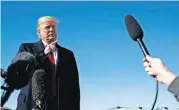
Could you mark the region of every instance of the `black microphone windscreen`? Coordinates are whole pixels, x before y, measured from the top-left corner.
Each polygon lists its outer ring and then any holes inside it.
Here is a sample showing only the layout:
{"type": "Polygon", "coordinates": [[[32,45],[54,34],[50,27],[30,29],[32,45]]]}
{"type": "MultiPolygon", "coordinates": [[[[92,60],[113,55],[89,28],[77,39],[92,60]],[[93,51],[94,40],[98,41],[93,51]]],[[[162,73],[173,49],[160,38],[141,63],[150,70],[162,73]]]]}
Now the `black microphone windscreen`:
{"type": "Polygon", "coordinates": [[[28,84],[28,83],[30,80],[35,69],[36,63],[35,57],[31,54],[27,52],[20,52],[22,53],[18,53],[12,60],[11,63],[8,68],[7,71],[7,79],[8,77],[7,83],[12,87],[15,89],[19,89],[23,87],[28,84]]]}
{"type": "Polygon", "coordinates": [[[42,101],[48,99],[49,97],[50,85],[49,87],[50,82],[49,84],[49,79],[47,78],[49,78],[47,73],[43,70],[41,69],[39,69],[35,71],[32,77],[32,96],[34,101],[38,100],[42,101]]]}
{"type": "Polygon", "coordinates": [[[15,64],[20,61],[24,61],[27,62],[28,60],[28,63],[36,63],[34,62],[35,58],[31,53],[27,52],[20,52],[22,53],[18,53],[11,61],[11,64],[15,64]]]}
{"type": "Polygon", "coordinates": [[[125,21],[126,27],[131,38],[135,41],[137,41],[138,38],[142,39],[143,37],[143,32],[141,27],[133,16],[129,15],[128,14],[125,18],[125,21]]]}

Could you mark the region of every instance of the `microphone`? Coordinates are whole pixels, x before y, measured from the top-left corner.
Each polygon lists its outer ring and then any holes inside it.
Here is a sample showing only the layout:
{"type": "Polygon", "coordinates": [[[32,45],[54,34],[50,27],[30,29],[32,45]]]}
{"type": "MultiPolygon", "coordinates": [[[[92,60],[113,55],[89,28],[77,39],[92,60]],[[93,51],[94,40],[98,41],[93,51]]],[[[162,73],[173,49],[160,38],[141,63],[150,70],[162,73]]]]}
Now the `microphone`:
{"type": "Polygon", "coordinates": [[[19,53],[12,59],[11,63],[8,67],[7,72],[5,72],[1,67],[1,77],[5,78],[4,83],[1,87],[1,89],[5,90],[2,95],[1,98],[1,108],[6,103],[14,89],[18,89],[17,90],[23,87],[28,84],[32,76],[33,71],[35,70],[36,62],[35,57],[31,54],[27,52],[22,52],[20,53],[19,53]]]}
{"type": "Polygon", "coordinates": [[[8,71],[7,74],[7,79],[8,77],[7,83],[12,87],[16,89],[19,89],[23,87],[28,84],[28,83],[30,80],[35,69],[36,63],[35,57],[31,54],[27,52],[22,52],[20,53],[13,58],[10,65],[7,70],[8,71]]]}
{"type": "Polygon", "coordinates": [[[150,55],[142,39],[143,39],[143,32],[141,27],[133,16],[129,15],[128,14],[125,18],[125,22],[127,29],[128,32],[132,40],[137,41],[144,55],[144,56],[149,55],[150,55]]]}
{"type": "MultiPolygon", "coordinates": [[[[134,17],[130,15],[127,15],[125,18],[125,22],[127,30],[132,40],[137,41],[144,55],[145,58],[147,56],[145,55],[150,55],[142,39],[143,39],[143,32],[141,27],[134,17]]],[[[155,106],[158,95],[158,82],[156,82],[156,94],[154,102],[152,107],[151,110],[153,110],[155,106]]],[[[153,76],[154,78],[157,76],[153,76]]]]}
{"type": "Polygon", "coordinates": [[[50,91],[49,79],[48,79],[49,77],[47,73],[43,70],[41,69],[39,69],[35,71],[32,77],[32,94],[33,100],[35,103],[35,110],[47,110],[47,102],[49,98],[49,89],[50,91]]]}

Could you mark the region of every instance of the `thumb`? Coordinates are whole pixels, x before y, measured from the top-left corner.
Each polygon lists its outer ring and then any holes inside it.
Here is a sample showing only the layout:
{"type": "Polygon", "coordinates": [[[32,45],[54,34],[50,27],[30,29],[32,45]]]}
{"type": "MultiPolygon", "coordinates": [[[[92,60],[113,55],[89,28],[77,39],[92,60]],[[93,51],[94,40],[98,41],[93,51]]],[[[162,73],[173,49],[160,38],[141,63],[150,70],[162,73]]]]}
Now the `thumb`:
{"type": "Polygon", "coordinates": [[[151,58],[148,54],[146,57],[146,59],[150,62],[152,60],[152,56],[151,58]]]}

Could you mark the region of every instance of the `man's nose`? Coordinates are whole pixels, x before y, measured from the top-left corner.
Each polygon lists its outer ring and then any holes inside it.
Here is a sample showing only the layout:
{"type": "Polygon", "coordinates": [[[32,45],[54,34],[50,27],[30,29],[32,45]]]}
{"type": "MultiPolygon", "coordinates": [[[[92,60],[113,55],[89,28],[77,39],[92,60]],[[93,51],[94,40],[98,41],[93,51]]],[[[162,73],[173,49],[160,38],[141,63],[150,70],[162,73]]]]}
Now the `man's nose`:
{"type": "Polygon", "coordinates": [[[49,30],[52,31],[55,29],[51,26],[49,30]]]}

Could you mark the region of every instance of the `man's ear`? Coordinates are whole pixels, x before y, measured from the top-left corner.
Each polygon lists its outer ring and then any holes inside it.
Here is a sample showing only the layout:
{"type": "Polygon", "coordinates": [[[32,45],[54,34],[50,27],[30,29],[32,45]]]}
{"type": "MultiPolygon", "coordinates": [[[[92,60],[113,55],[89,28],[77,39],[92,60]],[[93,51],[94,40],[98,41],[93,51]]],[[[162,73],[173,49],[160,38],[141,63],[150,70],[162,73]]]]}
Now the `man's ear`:
{"type": "Polygon", "coordinates": [[[38,29],[37,33],[39,38],[41,38],[40,35],[40,31],[38,29]]]}

